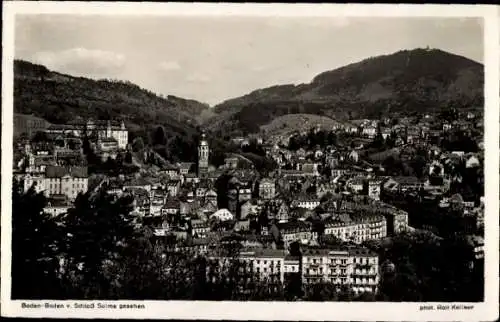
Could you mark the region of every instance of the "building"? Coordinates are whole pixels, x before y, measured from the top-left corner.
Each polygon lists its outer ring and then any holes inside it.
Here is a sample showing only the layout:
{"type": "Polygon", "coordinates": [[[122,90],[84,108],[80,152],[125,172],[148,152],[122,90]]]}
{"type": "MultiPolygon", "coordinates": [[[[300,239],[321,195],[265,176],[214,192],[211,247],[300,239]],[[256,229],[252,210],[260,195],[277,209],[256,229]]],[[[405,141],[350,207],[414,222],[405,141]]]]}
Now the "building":
{"type": "Polygon", "coordinates": [[[296,242],[306,244],[314,240],[317,240],[317,233],[311,230],[311,226],[308,222],[302,221],[295,222],[283,222],[278,224],[278,228],[282,237],[284,244],[285,248],[288,248],[291,243],[296,242]]]}
{"type": "Polygon", "coordinates": [[[191,222],[192,232],[192,236],[196,238],[206,238],[210,230],[210,228],[207,222],[203,220],[199,219],[192,219],[191,222]]]}
{"type": "Polygon", "coordinates": [[[206,177],[208,172],[209,158],[209,147],[208,142],[206,139],[205,133],[202,133],[201,139],[199,143],[198,150],[198,177],[206,177]]]}
{"type": "Polygon", "coordinates": [[[393,214],[393,223],[392,225],[394,233],[397,234],[408,230],[409,225],[408,224],[408,213],[404,211],[397,211],[397,212],[393,214]]]}
{"type": "Polygon", "coordinates": [[[375,240],[385,238],[387,235],[387,223],[385,218],[383,215],[371,214],[354,214],[350,216],[347,214],[340,214],[333,218],[331,218],[325,222],[325,226],[324,235],[326,236],[330,235],[347,242],[353,242],[358,244],[368,240],[375,240]]]}
{"type": "Polygon", "coordinates": [[[383,179],[377,178],[373,178],[375,179],[369,179],[367,183],[368,187],[367,192],[369,197],[376,200],[380,200],[381,189],[382,185],[383,179]]]}
{"type": "Polygon", "coordinates": [[[240,210],[240,219],[242,220],[247,219],[250,215],[257,216],[260,212],[262,207],[251,200],[249,200],[247,201],[241,205],[240,210]]]}
{"type": "Polygon", "coordinates": [[[119,149],[119,144],[117,140],[113,138],[99,138],[97,142],[97,147],[100,152],[107,152],[114,151],[118,149],[119,149]]]}
{"type": "MultiPolygon", "coordinates": [[[[253,276],[256,274],[260,279],[265,280],[270,283],[274,283],[278,284],[284,282],[285,264],[285,253],[283,250],[279,250],[264,248],[258,249],[244,249],[233,259],[236,260],[246,269],[239,270],[240,277],[253,276]]],[[[226,265],[229,265],[232,259],[222,256],[210,256],[212,263],[215,263],[215,267],[210,265],[207,266],[207,276],[213,276],[213,272],[226,265]]]]}
{"type": "Polygon", "coordinates": [[[126,149],[128,142],[128,132],[123,121],[119,125],[114,123],[110,121],[107,121],[106,126],[102,124],[95,124],[91,120],[87,124],[87,129],[90,130],[94,130],[94,129],[98,130],[98,137],[101,139],[115,139],[118,143],[118,149],[126,149]]]}
{"type": "Polygon", "coordinates": [[[395,192],[409,191],[412,190],[414,191],[423,188],[424,182],[415,177],[411,176],[398,176],[396,177],[391,177],[384,183],[383,188],[388,191],[395,192]]]}
{"type": "Polygon", "coordinates": [[[302,262],[302,280],[304,284],[312,284],[320,282],[329,282],[335,285],[339,291],[346,286],[356,294],[367,293],[376,293],[379,280],[379,274],[378,255],[364,248],[352,248],[335,250],[323,249],[311,249],[303,251],[302,262]]]}
{"type": "Polygon", "coordinates": [[[226,168],[231,169],[236,169],[238,167],[239,159],[236,157],[228,157],[224,159],[224,164],[226,168]]]}
{"type": "Polygon", "coordinates": [[[300,257],[287,255],[284,259],[284,271],[285,275],[288,274],[296,274],[300,273],[300,264],[301,260],[300,257]]]}
{"type": "Polygon", "coordinates": [[[220,221],[227,221],[232,220],[234,219],[234,215],[227,209],[219,209],[211,215],[210,214],[210,218],[215,218],[220,221]]]}
{"type": "Polygon", "coordinates": [[[352,178],[350,178],[347,182],[347,187],[355,193],[359,193],[363,192],[364,187],[366,179],[365,177],[361,176],[356,176],[352,178]]]}
{"type": "Polygon", "coordinates": [[[204,197],[204,201],[205,203],[210,202],[217,202],[217,194],[214,190],[210,189],[205,193],[204,197]]]}
{"type": "Polygon", "coordinates": [[[166,185],[166,190],[167,190],[169,195],[173,197],[177,196],[179,192],[180,188],[180,181],[176,180],[169,180],[166,185]]]}
{"type": "Polygon", "coordinates": [[[278,220],[280,222],[286,222],[289,220],[289,216],[290,210],[286,202],[282,202],[279,207],[276,213],[276,220],[278,220]]]}
{"type": "Polygon", "coordinates": [[[274,181],[270,179],[266,178],[264,178],[259,184],[259,197],[262,199],[269,200],[274,199],[276,192],[276,185],[274,181]]]}
{"type": "Polygon", "coordinates": [[[73,135],[71,136],[82,137],[86,135],[91,137],[94,136],[98,139],[113,139],[117,141],[119,149],[126,149],[128,142],[128,131],[125,126],[124,122],[118,123],[110,121],[96,121],[90,120],[86,123],[77,122],[70,124],[54,124],[47,127],[46,132],[52,134],[73,135]]]}
{"type": "Polygon", "coordinates": [[[161,215],[166,216],[174,216],[180,213],[181,204],[179,200],[175,198],[168,198],[163,206],[161,210],[161,215]]]}
{"type": "Polygon", "coordinates": [[[14,135],[25,133],[29,136],[34,134],[39,131],[43,131],[51,124],[41,118],[36,117],[32,115],[29,115],[14,113],[14,135]]]}
{"type": "Polygon", "coordinates": [[[363,135],[369,138],[374,138],[376,135],[376,131],[378,130],[374,127],[372,126],[368,126],[363,128],[362,133],[363,135]]]}
{"type": "Polygon", "coordinates": [[[475,260],[479,260],[484,258],[484,238],[480,236],[472,235],[466,235],[466,240],[470,248],[472,253],[475,260]]]}
{"type": "Polygon", "coordinates": [[[87,167],[72,167],[54,166],[50,165],[45,168],[45,172],[41,174],[26,174],[24,178],[24,190],[26,191],[34,186],[36,192],[43,192],[46,196],[57,195],[64,195],[73,201],[79,193],[85,193],[88,188],[88,178],[87,167]]]}
{"type": "Polygon", "coordinates": [[[54,217],[67,213],[68,209],[71,207],[71,203],[69,199],[64,195],[60,196],[52,196],[52,198],[48,199],[46,205],[44,209],[44,213],[46,213],[54,217]]]}
{"type": "Polygon", "coordinates": [[[180,162],[178,168],[179,166],[179,174],[181,175],[185,175],[189,173],[189,171],[193,165],[193,163],[189,162],[180,162]]]}
{"type": "Polygon", "coordinates": [[[291,205],[294,208],[303,208],[307,209],[312,210],[319,206],[320,205],[320,201],[317,197],[313,196],[301,195],[294,200],[293,201],[291,205]]]}

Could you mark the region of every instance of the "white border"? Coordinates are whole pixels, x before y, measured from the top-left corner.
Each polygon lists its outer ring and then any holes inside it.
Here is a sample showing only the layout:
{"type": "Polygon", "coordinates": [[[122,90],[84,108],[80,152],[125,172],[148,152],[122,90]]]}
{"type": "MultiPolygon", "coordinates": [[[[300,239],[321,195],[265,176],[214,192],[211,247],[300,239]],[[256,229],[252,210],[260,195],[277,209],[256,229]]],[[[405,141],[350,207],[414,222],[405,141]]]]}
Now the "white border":
{"type": "MultiPolygon", "coordinates": [[[[85,318],[141,318],[275,320],[333,320],[436,321],[489,321],[498,319],[498,249],[499,171],[499,54],[499,31],[497,7],[484,5],[368,5],[350,4],[344,5],[322,4],[241,4],[157,3],[22,2],[3,2],[3,12],[2,119],[2,164],[1,269],[1,316],[22,317],[85,318]],[[485,71],[485,147],[486,206],[485,223],[485,303],[474,303],[474,310],[438,311],[420,311],[418,307],[424,303],[355,303],[330,302],[322,303],[298,302],[207,302],[185,301],[136,301],[146,305],[146,310],[86,310],[82,309],[64,310],[29,310],[20,308],[21,301],[10,301],[11,191],[12,181],[13,87],[14,17],[16,13],[31,14],[51,13],[56,14],[147,15],[177,16],[181,15],[198,16],[246,16],[329,17],[340,16],[363,17],[484,17],[485,71]]],[[[76,301],[58,301],[58,303],[71,304],[76,301]]],[[[119,301],[108,301],[103,303],[116,303],[119,301]]]]}

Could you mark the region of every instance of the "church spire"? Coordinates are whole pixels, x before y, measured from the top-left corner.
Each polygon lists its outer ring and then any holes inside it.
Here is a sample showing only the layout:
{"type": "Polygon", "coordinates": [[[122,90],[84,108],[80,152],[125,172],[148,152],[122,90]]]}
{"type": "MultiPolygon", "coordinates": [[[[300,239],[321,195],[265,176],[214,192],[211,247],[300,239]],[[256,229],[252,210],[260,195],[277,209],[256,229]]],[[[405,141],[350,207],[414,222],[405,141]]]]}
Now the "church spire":
{"type": "Polygon", "coordinates": [[[202,132],[200,140],[198,147],[198,176],[201,177],[207,176],[206,175],[208,171],[209,151],[209,146],[207,141],[205,132],[202,132]]]}

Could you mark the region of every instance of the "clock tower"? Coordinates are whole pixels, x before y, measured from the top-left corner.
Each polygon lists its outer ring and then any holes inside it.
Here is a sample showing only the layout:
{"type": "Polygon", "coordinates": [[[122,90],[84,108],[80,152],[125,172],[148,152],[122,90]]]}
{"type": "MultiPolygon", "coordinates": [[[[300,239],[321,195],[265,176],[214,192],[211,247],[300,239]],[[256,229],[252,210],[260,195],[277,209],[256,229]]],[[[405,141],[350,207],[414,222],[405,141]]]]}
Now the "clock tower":
{"type": "Polygon", "coordinates": [[[198,176],[200,177],[205,177],[208,171],[209,151],[209,148],[205,133],[202,133],[198,148],[198,176]]]}

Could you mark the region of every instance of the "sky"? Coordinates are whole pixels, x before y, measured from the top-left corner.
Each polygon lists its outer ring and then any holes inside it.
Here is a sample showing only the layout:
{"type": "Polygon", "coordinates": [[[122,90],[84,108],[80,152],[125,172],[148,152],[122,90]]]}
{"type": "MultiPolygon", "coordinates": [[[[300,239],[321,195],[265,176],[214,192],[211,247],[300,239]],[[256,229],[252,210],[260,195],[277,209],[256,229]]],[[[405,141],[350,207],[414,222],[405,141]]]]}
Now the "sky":
{"type": "Polygon", "coordinates": [[[481,20],[473,18],[436,18],[292,17],[234,17],[126,16],[54,15],[44,14],[40,15],[17,15],[15,23],[15,58],[42,64],[53,70],[72,75],[99,79],[104,78],[127,80],[156,93],[198,100],[213,105],[228,99],[243,95],[257,89],[274,85],[308,83],[317,74],[374,56],[393,53],[400,50],[430,47],[444,50],[483,63],[483,29],[481,20]]]}

